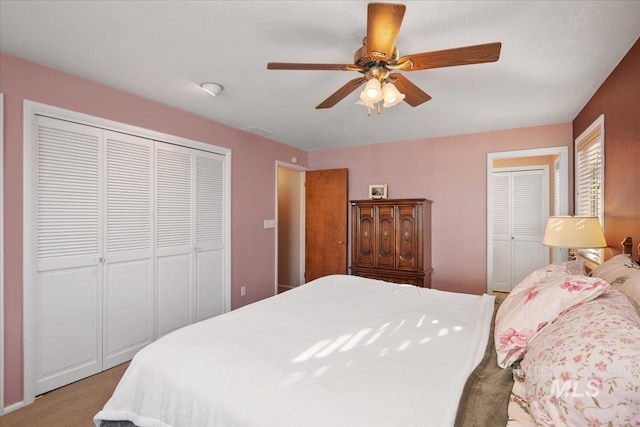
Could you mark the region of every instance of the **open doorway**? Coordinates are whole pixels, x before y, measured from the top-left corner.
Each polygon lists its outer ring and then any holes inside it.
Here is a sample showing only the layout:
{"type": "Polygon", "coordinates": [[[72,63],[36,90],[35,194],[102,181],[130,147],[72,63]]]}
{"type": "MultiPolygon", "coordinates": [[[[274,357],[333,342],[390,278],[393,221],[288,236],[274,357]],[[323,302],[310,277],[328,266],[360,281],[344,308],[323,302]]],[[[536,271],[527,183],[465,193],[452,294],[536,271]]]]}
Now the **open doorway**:
{"type": "MultiPolygon", "coordinates": [[[[545,196],[544,200],[540,199],[547,207],[541,206],[546,213],[543,223],[538,225],[540,236],[540,241],[546,222],[546,218],[550,215],[566,215],[569,209],[568,190],[569,185],[568,162],[568,147],[564,146],[493,153],[489,153],[487,157],[487,293],[492,294],[495,288],[498,273],[504,275],[504,271],[496,271],[496,262],[508,252],[512,254],[513,244],[505,250],[506,246],[494,238],[498,231],[496,222],[501,223],[500,203],[496,203],[496,188],[500,187],[496,179],[498,170],[517,169],[537,169],[541,159],[548,165],[548,178],[546,185],[550,185],[549,196],[545,196]]],[[[545,248],[546,253],[555,261],[560,259],[561,255],[555,250],[551,253],[545,248]]],[[[508,241],[518,240],[516,234],[509,230],[508,241]]],[[[511,275],[515,277],[516,273],[514,269],[509,269],[511,275]]],[[[525,264],[529,266],[531,260],[527,258],[525,264]]],[[[548,262],[549,258],[545,255],[544,259],[548,262]]],[[[502,261],[499,266],[504,267],[502,261]]],[[[512,281],[517,280],[512,277],[512,281]]]]}
{"type": "Polygon", "coordinates": [[[280,293],[304,284],[305,242],[305,174],[306,168],[278,161],[276,165],[276,204],[276,293],[280,293]]]}

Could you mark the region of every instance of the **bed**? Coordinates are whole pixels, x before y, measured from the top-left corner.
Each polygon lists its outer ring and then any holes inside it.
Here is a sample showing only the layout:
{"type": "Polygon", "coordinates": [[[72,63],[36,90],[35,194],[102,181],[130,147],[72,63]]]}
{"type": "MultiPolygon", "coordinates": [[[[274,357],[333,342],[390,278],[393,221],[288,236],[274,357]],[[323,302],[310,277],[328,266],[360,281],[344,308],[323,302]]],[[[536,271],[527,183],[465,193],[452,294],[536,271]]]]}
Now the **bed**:
{"type": "MultiPolygon", "coordinates": [[[[578,419],[572,414],[549,414],[551,402],[563,401],[562,396],[543,396],[550,386],[533,375],[534,370],[544,371],[544,364],[532,365],[530,354],[543,361],[550,350],[533,346],[537,343],[553,343],[552,327],[584,307],[616,314],[613,321],[625,334],[610,364],[617,363],[617,383],[624,388],[637,388],[624,393],[625,405],[607,411],[630,425],[640,421],[640,369],[640,319],[629,297],[603,279],[584,275],[584,267],[569,263],[557,263],[532,273],[508,298],[460,294],[343,275],[323,277],[298,288],[171,333],[150,344],[136,355],[108,403],[94,418],[97,427],[236,426],[500,426],[551,425],[557,418],[578,419]],[[546,324],[528,337],[504,332],[526,321],[517,316],[522,307],[535,307],[541,301],[546,324]],[[533,289],[558,301],[550,311],[544,298],[526,299],[533,289]],[[572,289],[586,281],[592,288],[584,292],[572,289]],[[556,298],[556,288],[562,288],[571,298],[556,298]],[[570,291],[555,282],[573,280],[570,291]]],[[[590,366],[577,369],[584,376],[584,369],[598,369],[590,366]]],[[[601,339],[602,346],[611,342],[601,339]]]]}

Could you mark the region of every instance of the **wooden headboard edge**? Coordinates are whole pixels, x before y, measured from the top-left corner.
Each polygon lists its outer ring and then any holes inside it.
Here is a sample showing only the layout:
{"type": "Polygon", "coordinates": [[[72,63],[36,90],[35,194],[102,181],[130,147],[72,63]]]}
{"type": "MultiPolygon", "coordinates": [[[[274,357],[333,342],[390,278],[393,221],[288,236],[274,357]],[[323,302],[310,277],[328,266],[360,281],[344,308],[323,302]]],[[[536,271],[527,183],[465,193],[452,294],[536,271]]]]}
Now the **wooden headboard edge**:
{"type": "Polygon", "coordinates": [[[631,256],[632,252],[633,242],[633,240],[631,236],[627,236],[621,243],[623,249],[622,253],[631,256]]]}

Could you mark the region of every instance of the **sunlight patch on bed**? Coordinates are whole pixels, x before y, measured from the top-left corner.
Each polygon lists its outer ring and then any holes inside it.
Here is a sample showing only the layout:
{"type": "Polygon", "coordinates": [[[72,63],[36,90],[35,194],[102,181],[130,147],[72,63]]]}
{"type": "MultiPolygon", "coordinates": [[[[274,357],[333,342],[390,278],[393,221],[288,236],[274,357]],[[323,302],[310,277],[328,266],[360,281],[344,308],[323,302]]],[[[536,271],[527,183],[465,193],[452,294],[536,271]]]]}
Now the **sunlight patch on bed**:
{"type": "Polygon", "coordinates": [[[406,319],[403,319],[393,331],[391,334],[392,337],[406,322],[406,319]]]}
{"type": "Polygon", "coordinates": [[[412,340],[407,340],[403,342],[399,345],[399,346],[397,350],[399,351],[403,351],[409,348],[412,342],[412,340]]]}
{"type": "Polygon", "coordinates": [[[313,375],[314,377],[318,377],[322,375],[330,369],[330,366],[328,365],[324,365],[316,370],[313,375]]]}
{"type": "Polygon", "coordinates": [[[370,328],[366,328],[361,330],[357,333],[351,337],[351,339],[339,349],[339,352],[345,352],[351,350],[357,346],[358,344],[371,330],[370,328]]]}
{"type": "Polygon", "coordinates": [[[330,344],[313,356],[315,358],[323,358],[328,356],[332,353],[336,351],[342,346],[351,338],[353,334],[344,334],[335,340],[330,344]]]}
{"type": "Polygon", "coordinates": [[[376,332],[365,344],[365,345],[369,345],[376,341],[382,334],[390,324],[391,323],[386,323],[380,327],[376,332]]]}
{"type": "Polygon", "coordinates": [[[329,339],[320,341],[313,345],[291,361],[298,363],[306,361],[310,359],[333,341],[329,339]]]}

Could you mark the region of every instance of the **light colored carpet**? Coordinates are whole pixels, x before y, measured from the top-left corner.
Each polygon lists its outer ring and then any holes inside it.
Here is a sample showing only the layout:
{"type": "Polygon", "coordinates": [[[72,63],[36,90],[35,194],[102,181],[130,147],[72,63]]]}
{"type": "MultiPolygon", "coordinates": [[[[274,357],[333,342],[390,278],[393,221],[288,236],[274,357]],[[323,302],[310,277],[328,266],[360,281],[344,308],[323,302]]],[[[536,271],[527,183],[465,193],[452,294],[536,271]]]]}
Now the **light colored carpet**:
{"type": "Polygon", "coordinates": [[[90,427],[94,426],[93,417],[104,405],[111,396],[116,386],[130,363],[126,363],[37,397],[34,403],[0,417],[0,427],[90,427]]]}

